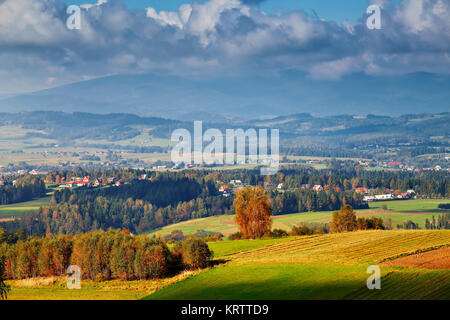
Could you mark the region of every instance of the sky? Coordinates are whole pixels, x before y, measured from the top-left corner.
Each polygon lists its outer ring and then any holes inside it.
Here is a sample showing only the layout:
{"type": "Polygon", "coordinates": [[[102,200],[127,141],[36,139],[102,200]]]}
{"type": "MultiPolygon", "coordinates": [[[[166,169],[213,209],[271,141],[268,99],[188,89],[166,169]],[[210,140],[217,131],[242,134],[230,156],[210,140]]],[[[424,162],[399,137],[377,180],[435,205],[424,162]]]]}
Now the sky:
{"type": "Polygon", "coordinates": [[[289,71],[302,73],[310,80],[340,81],[351,74],[362,74],[368,77],[405,75],[413,73],[428,73],[446,76],[450,74],[450,1],[446,0],[243,0],[206,0],[193,2],[188,0],[101,0],[97,1],[57,0],[0,0],[0,96],[49,88],[110,75],[125,74],[168,74],[187,78],[206,79],[213,77],[244,76],[250,79],[261,75],[274,77],[289,71]],[[68,4],[82,4],[80,30],[69,30],[65,24],[69,16],[66,11],[68,4]],[[381,9],[381,30],[372,30],[366,27],[366,7],[376,3],[381,9]]]}

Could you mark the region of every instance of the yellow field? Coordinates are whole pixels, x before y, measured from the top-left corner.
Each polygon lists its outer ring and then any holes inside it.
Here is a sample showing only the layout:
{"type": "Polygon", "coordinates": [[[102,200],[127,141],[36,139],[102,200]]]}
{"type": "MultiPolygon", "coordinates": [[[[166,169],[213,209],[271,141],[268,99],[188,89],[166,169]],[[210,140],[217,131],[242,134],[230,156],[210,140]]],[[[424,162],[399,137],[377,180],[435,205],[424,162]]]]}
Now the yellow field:
{"type": "Polygon", "coordinates": [[[408,230],[388,231],[364,231],[334,234],[318,235],[297,238],[292,240],[226,256],[229,259],[238,264],[271,263],[311,263],[348,265],[376,263],[403,254],[411,253],[433,247],[445,245],[450,245],[450,230],[426,231],[412,231],[408,230]]]}

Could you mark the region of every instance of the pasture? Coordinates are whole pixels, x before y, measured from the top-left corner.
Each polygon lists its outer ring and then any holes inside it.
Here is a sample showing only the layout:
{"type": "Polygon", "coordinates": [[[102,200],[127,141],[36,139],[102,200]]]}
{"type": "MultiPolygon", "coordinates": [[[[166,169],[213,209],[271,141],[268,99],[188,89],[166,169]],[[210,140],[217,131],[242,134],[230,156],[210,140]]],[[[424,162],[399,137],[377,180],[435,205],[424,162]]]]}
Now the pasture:
{"type": "Polygon", "coordinates": [[[6,205],[0,205],[0,220],[9,219],[22,216],[26,213],[31,212],[38,210],[42,206],[49,205],[51,199],[51,195],[46,197],[42,198],[25,202],[18,203],[6,205]]]}
{"type": "Polygon", "coordinates": [[[298,237],[275,243],[256,242],[255,249],[245,250],[245,241],[241,242],[242,248],[233,241],[210,243],[211,249],[224,254],[217,258],[227,262],[223,265],[210,269],[193,277],[165,288],[145,298],[148,299],[305,299],[450,299],[450,270],[434,270],[388,266],[381,266],[381,290],[368,290],[366,286],[367,274],[367,267],[395,257],[437,247],[450,245],[450,231],[395,230],[391,231],[366,231],[298,237]]]}
{"type": "MultiPolygon", "coordinates": [[[[390,218],[392,221],[392,227],[395,228],[397,224],[401,224],[409,220],[419,224],[420,228],[424,228],[426,219],[432,220],[432,216],[438,217],[438,215],[450,211],[437,208],[440,203],[450,203],[450,199],[436,200],[426,200],[398,200],[373,202],[369,203],[370,208],[363,210],[356,210],[358,216],[362,216],[366,217],[373,216],[380,217],[384,219],[390,218]],[[382,209],[385,205],[387,209],[382,209]]],[[[159,233],[163,235],[168,234],[175,230],[181,230],[186,235],[194,234],[199,230],[203,230],[216,232],[220,232],[226,236],[238,231],[237,227],[234,222],[234,215],[227,215],[223,216],[216,216],[186,221],[164,227],[151,233],[151,235],[159,233]]],[[[273,216],[273,228],[283,229],[289,231],[295,225],[306,223],[327,223],[331,221],[332,215],[332,210],[325,212],[305,212],[292,214],[273,216]]]]}

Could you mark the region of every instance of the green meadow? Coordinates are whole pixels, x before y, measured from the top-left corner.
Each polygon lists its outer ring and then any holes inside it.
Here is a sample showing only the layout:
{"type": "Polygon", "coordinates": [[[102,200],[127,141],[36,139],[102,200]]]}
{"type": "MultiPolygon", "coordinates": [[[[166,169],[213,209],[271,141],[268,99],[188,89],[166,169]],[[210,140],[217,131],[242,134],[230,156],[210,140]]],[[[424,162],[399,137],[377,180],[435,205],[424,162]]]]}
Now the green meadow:
{"type": "Polygon", "coordinates": [[[47,197],[25,202],[6,205],[0,205],[0,219],[6,219],[8,218],[19,217],[26,213],[31,212],[38,210],[41,206],[45,206],[49,204],[52,196],[47,196],[47,197]]]}
{"type": "MultiPolygon", "coordinates": [[[[373,216],[380,217],[384,219],[391,219],[393,228],[409,220],[419,224],[420,228],[424,228],[426,219],[432,220],[432,216],[438,217],[438,215],[450,211],[437,208],[440,203],[450,203],[450,199],[434,200],[426,200],[398,200],[373,202],[369,203],[370,208],[363,210],[357,210],[357,216],[373,216]],[[386,210],[382,208],[386,206],[386,210]]],[[[216,232],[220,232],[227,236],[237,231],[237,227],[234,223],[234,215],[228,215],[224,216],[215,216],[204,218],[191,220],[167,226],[150,233],[152,235],[160,233],[164,235],[176,230],[181,230],[186,235],[194,234],[199,230],[204,230],[216,232]]],[[[281,215],[273,217],[273,228],[280,228],[288,231],[295,225],[303,223],[326,223],[331,221],[332,215],[332,211],[326,212],[305,212],[293,214],[281,215]]]]}

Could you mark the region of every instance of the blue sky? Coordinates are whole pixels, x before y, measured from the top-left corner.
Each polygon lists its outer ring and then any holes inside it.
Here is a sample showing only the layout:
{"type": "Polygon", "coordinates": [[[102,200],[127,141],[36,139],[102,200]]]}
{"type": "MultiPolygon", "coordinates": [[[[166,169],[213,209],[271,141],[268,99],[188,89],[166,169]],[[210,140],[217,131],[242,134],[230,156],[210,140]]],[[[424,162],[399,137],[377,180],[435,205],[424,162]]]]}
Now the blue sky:
{"type": "MultiPolygon", "coordinates": [[[[368,0],[266,0],[260,2],[260,8],[267,13],[271,13],[279,11],[284,12],[295,10],[302,10],[311,14],[314,12],[321,18],[338,22],[345,20],[355,22],[363,16],[368,5],[368,0]]],[[[149,7],[153,7],[158,11],[163,10],[170,11],[174,11],[178,9],[180,5],[193,2],[190,0],[125,0],[126,4],[129,9],[136,9],[149,7]]],[[[65,3],[70,4],[96,3],[96,0],[64,0],[65,3]]],[[[200,4],[206,0],[199,0],[200,4]]]]}

